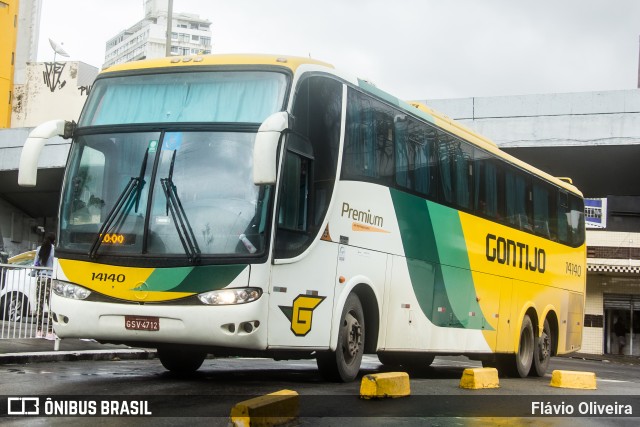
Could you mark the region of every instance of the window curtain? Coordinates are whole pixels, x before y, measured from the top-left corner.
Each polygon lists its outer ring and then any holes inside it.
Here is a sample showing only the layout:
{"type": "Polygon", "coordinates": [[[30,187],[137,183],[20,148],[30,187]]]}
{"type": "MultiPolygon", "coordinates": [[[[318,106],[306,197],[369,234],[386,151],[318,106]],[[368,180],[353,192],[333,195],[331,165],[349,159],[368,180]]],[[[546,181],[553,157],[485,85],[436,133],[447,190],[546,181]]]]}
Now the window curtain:
{"type": "Polygon", "coordinates": [[[444,141],[439,141],[439,163],[441,188],[445,201],[449,203],[453,202],[453,185],[452,178],[451,155],[448,142],[444,141]]]}
{"type": "Polygon", "coordinates": [[[456,192],[456,201],[458,206],[464,208],[469,208],[470,195],[469,188],[469,163],[463,152],[457,146],[455,156],[455,170],[456,192]]]}
{"type": "Polygon", "coordinates": [[[485,160],[475,161],[475,168],[476,172],[475,181],[474,206],[481,213],[496,219],[498,212],[498,206],[497,169],[494,165],[485,160]]]}
{"type": "Polygon", "coordinates": [[[511,173],[507,172],[505,175],[505,194],[506,214],[508,223],[517,224],[516,212],[516,199],[517,197],[515,181],[515,176],[511,173]]]}
{"type": "Polygon", "coordinates": [[[274,79],[258,79],[254,80],[240,80],[176,83],[172,81],[154,83],[124,84],[112,84],[103,88],[104,93],[94,114],[85,125],[99,125],[133,123],[178,122],[236,122],[259,123],[281,108],[281,81],[274,79]]]}
{"type": "Polygon", "coordinates": [[[497,176],[497,171],[496,166],[490,163],[486,162],[484,165],[485,173],[485,184],[486,188],[485,191],[486,197],[485,204],[486,202],[485,211],[487,215],[494,218],[497,217],[498,211],[498,199],[497,176]]]}
{"type": "Polygon", "coordinates": [[[549,194],[546,189],[538,185],[534,185],[533,188],[534,221],[535,231],[539,234],[548,237],[550,233],[548,221],[549,217],[549,194]]]}
{"type": "Polygon", "coordinates": [[[397,184],[405,188],[412,188],[412,185],[408,168],[413,167],[413,159],[410,160],[411,153],[414,150],[409,149],[408,132],[408,124],[407,120],[397,119],[394,124],[395,142],[395,147],[396,153],[395,157],[396,167],[396,180],[397,184]]]}
{"type": "Polygon", "coordinates": [[[414,146],[415,160],[415,190],[423,194],[428,195],[430,191],[430,175],[429,170],[430,148],[429,143],[425,140],[423,144],[417,144],[414,146]]]}

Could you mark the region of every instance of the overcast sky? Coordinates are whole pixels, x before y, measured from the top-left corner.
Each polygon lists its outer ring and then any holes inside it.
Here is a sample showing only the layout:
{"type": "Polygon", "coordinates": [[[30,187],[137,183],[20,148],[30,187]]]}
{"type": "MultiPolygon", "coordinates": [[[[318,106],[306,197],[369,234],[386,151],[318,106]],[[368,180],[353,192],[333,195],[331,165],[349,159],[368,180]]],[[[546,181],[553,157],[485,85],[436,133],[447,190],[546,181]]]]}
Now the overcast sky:
{"type": "MultiPolygon", "coordinates": [[[[174,0],[174,11],[194,13],[212,22],[213,53],[271,53],[313,57],[333,64],[338,68],[372,81],[380,88],[404,99],[427,99],[632,89],[637,88],[640,26],[640,1],[632,0],[174,0]]],[[[143,18],[143,0],[43,0],[38,61],[51,61],[54,57],[47,38],[63,43],[72,60],[79,60],[98,67],[104,62],[105,44],[108,39],[143,18]]]]}

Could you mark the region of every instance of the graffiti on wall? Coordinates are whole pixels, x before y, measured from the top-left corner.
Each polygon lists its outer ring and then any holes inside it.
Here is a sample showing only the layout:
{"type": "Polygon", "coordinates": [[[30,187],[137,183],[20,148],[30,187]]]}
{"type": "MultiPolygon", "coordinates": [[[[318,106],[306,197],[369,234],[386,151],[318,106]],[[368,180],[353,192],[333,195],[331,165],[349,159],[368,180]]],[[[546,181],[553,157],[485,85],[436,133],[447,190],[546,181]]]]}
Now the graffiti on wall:
{"type": "Polygon", "coordinates": [[[89,95],[91,91],[92,86],[90,85],[88,86],[79,86],[78,89],[80,91],[80,95],[89,95]]]}
{"type": "Polygon", "coordinates": [[[66,84],[66,80],[61,81],[63,71],[65,67],[66,63],[60,63],[55,62],[51,63],[45,63],[45,71],[43,72],[44,82],[47,87],[53,92],[57,89],[62,89],[66,84]]]}

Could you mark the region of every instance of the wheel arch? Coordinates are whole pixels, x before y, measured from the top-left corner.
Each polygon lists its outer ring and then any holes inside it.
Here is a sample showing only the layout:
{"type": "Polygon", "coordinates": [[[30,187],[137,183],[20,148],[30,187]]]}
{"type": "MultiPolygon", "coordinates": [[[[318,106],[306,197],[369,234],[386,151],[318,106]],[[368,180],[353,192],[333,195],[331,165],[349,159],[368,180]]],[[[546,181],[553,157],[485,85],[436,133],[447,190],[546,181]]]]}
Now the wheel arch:
{"type": "Polygon", "coordinates": [[[364,353],[375,353],[377,349],[377,344],[380,326],[380,310],[377,298],[372,288],[365,284],[362,283],[355,286],[351,292],[357,295],[361,303],[364,312],[365,328],[365,342],[364,353]]]}
{"type": "Polygon", "coordinates": [[[363,309],[365,325],[365,353],[376,353],[380,328],[381,311],[380,298],[370,280],[364,276],[357,276],[352,278],[340,292],[336,292],[336,298],[334,304],[334,315],[332,321],[332,328],[330,346],[330,350],[335,351],[337,345],[340,319],[343,308],[349,295],[353,292],[359,299],[363,309]]]}

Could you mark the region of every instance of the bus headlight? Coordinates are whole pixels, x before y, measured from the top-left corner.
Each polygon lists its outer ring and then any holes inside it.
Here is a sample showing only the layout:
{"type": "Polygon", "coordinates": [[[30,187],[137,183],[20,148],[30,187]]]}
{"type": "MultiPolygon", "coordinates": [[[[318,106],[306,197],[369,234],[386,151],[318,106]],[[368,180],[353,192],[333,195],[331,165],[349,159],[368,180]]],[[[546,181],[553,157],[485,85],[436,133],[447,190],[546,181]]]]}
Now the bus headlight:
{"type": "Polygon", "coordinates": [[[87,289],[77,285],[67,282],[57,280],[53,280],[52,287],[53,291],[56,295],[71,299],[82,300],[86,299],[91,293],[91,291],[87,289]]]}
{"type": "Polygon", "coordinates": [[[203,293],[198,295],[198,297],[202,303],[209,305],[228,305],[248,303],[259,299],[262,294],[262,290],[259,288],[238,288],[236,289],[225,289],[203,293]]]}

